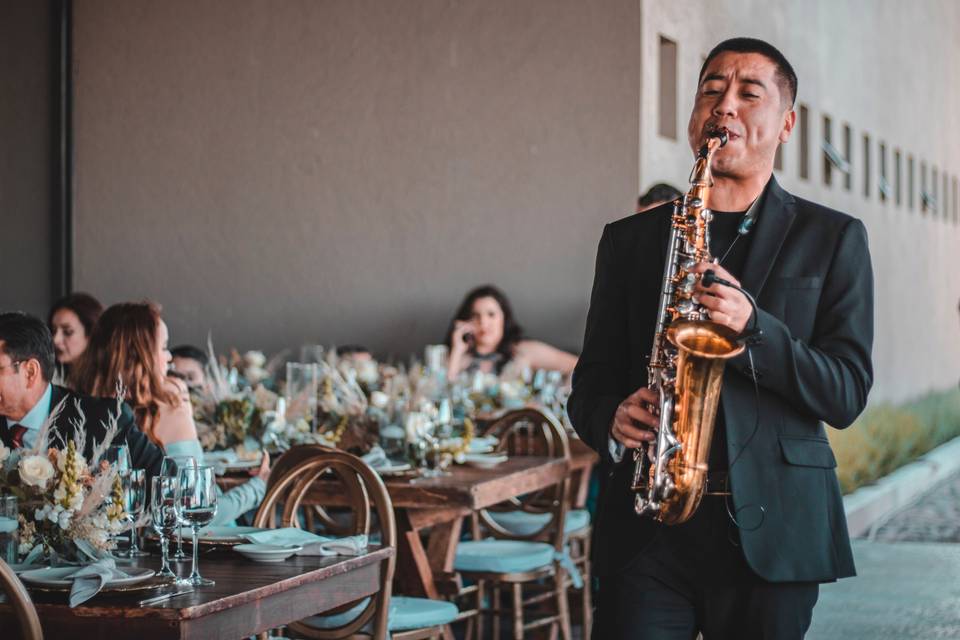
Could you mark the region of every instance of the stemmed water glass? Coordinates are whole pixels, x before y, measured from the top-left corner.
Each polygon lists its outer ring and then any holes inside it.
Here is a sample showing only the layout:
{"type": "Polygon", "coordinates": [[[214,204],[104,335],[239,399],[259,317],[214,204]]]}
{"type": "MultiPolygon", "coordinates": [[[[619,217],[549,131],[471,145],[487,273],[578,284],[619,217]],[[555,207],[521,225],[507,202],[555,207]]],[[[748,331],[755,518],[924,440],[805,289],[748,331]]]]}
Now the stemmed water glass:
{"type": "Polygon", "coordinates": [[[198,568],[198,536],[200,528],[210,523],[217,512],[217,486],[213,467],[200,466],[198,467],[182,467],[179,473],[176,506],[177,514],[181,524],[191,526],[193,547],[192,568],[191,574],[187,580],[195,586],[206,586],[215,585],[214,581],[201,577],[198,568]]]}
{"type": "Polygon", "coordinates": [[[104,455],[106,460],[117,472],[122,477],[126,476],[131,470],[131,465],[128,446],[124,443],[119,445],[113,445],[108,448],[104,455]]]}
{"type": "MultiPolygon", "coordinates": [[[[160,476],[177,478],[181,469],[188,467],[194,468],[198,466],[195,458],[191,456],[165,456],[162,461],[160,476]]],[[[177,550],[173,557],[176,561],[187,559],[182,549],[182,533],[178,528],[177,535],[177,550]]]]}
{"type": "Polygon", "coordinates": [[[172,477],[156,476],[151,479],[151,525],[160,537],[162,565],[158,576],[164,578],[177,578],[170,568],[168,557],[168,551],[169,539],[175,530],[179,529],[179,522],[176,508],[177,486],[177,479],[172,477]]]}
{"type": "Polygon", "coordinates": [[[130,537],[130,545],[125,557],[130,558],[149,556],[149,553],[141,550],[138,545],[137,522],[145,507],[146,480],[145,469],[131,469],[126,479],[123,480],[125,501],[125,509],[131,522],[130,537]]]}
{"type": "MultiPolygon", "coordinates": [[[[117,474],[122,484],[124,484],[131,471],[131,465],[128,446],[124,444],[110,446],[103,455],[103,459],[106,460],[117,474]]],[[[111,545],[115,548],[115,534],[110,534],[111,545]]]]}

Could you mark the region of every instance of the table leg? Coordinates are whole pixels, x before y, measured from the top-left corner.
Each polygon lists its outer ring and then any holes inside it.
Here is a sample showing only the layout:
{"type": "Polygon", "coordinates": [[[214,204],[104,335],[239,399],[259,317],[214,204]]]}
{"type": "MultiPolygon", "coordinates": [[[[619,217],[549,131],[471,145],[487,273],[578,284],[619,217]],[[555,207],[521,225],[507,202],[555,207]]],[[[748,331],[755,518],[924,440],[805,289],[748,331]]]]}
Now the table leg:
{"type": "Polygon", "coordinates": [[[432,569],[427,552],[421,540],[419,530],[414,527],[410,520],[408,512],[402,509],[396,509],[398,538],[397,561],[395,576],[395,592],[411,596],[438,599],[439,595],[434,579],[432,569]]]}

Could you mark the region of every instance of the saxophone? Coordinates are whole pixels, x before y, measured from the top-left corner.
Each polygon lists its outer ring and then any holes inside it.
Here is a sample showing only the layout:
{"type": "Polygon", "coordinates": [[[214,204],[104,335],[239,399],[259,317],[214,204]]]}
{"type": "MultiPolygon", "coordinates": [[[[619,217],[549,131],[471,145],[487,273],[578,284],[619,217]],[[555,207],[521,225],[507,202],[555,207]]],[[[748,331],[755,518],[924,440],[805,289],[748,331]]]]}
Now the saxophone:
{"type": "Polygon", "coordinates": [[[700,149],[689,179],[690,189],[674,205],[655,333],[648,369],[648,385],[658,393],[659,427],[648,465],[644,449],[634,449],[634,470],[632,490],[636,492],[635,510],[638,515],[650,515],[664,524],[679,524],[689,519],[698,507],[706,488],[709,454],[725,362],[743,351],[744,346],[737,342],[738,334],[731,329],[708,320],[707,310],[692,299],[698,276],[689,271],[696,263],[713,260],[709,248],[709,223],[713,216],[707,205],[712,179],[710,166],[714,153],[727,143],[727,129],[712,129],[700,149]]]}

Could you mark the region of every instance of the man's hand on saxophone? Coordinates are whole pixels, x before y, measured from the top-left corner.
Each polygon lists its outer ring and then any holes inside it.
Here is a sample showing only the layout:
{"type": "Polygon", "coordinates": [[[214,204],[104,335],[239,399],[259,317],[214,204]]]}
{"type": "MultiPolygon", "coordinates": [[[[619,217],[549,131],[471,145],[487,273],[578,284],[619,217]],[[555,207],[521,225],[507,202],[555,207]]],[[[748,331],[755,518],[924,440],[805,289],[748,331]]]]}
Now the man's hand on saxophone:
{"type": "Polygon", "coordinates": [[[649,409],[658,404],[658,397],[655,391],[645,387],[639,389],[622,401],[616,410],[611,427],[611,434],[614,439],[631,449],[641,448],[656,438],[656,429],[659,423],[659,418],[649,409]]]}
{"type": "MultiPolygon", "coordinates": [[[[718,324],[725,326],[739,333],[743,332],[752,316],[753,310],[751,304],[742,293],[731,287],[713,284],[709,287],[703,287],[699,279],[695,288],[695,302],[708,309],[710,319],[718,324]]],[[[691,269],[691,273],[702,274],[708,270],[713,270],[717,276],[740,286],[740,282],[721,266],[717,264],[706,262],[700,262],[691,269]]]]}

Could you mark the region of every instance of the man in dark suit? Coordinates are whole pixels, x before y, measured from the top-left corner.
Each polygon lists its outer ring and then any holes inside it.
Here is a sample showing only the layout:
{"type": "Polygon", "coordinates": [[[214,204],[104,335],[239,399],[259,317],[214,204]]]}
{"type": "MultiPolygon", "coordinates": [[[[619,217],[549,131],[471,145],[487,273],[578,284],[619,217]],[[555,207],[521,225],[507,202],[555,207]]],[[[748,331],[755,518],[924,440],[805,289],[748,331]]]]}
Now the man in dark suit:
{"type": "MultiPolygon", "coordinates": [[[[49,435],[51,444],[73,438],[76,423],[82,411],[86,433],[84,454],[89,463],[95,445],[103,442],[111,417],[117,415],[117,400],[83,396],[51,383],[54,366],[54,349],[51,334],[45,324],[37,318],[18,312],[0,313],[0,437],[7,448],[31,447],[35,444],[41,427],[51,413],[63,402],[62,409],[49,435]]],[[[149,475],[159,475],[163,454],[162,450],[149,441],[136,425],[131,408],[123,402],[117,422],[118,430],[112,444],[128,444],[132,467],[145,469],[149,475]]]]}
{"type": "Polygon", "coordinates": [[[692,271],[702,274],[706,269],[752,293],[759,306],[756,317],[747,298],[731,286],[697,284],[697,297],[713,321],[741,333],[756,321],[762,341],[727,363],[710,457],[709,491],[730,492],[730,496],[706,495],[691,520],[671,527],[634,514],[632,484],[633,451],[654,440],[658,418],[648,409],[658,398],[647,386],[647,363],[654,337],[672,203],[607,225],[601,237],[582,354],[574,374],[568,413],[581,438],[601,454],[604,474],[593,548],[600,593],[594,637],[606,639],[691,639],[701,630],[705,638],[802,638],[811,621],[819,584],[855,574],[833,454],[823,426],[848,427],[864,408],[872,381],[873,291],[865,226],[854,218],[790,195],[778,185],[772,174],[777,145],[787,141],[795,123],[796,76],[782,53],[763,41],[741,38],[720,43],[703,63],[688,131],[691,149],[698,150],[709,127],[727,127],[730,139],[713,159],[711,254],[723,258],[720,265],[698,264],[692,271]]]}

